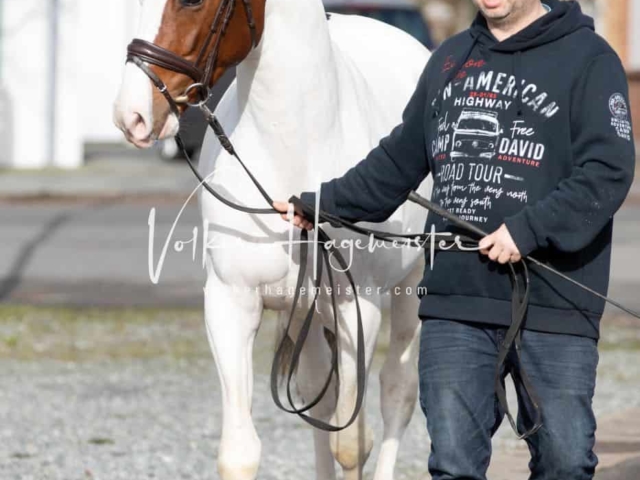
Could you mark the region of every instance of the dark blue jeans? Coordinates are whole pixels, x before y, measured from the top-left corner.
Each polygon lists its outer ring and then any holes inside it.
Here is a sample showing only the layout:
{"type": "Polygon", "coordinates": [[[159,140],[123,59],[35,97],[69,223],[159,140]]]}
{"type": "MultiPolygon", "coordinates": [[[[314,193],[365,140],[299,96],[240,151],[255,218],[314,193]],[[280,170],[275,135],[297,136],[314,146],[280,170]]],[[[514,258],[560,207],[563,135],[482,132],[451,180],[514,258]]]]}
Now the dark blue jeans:
{"type": "MultiPolygon", "coordinates": [[[[419,368],[420,374],[420,403],[427,420],[427,426],[432,442],[428,468],[434,480],[485,480],[491,456],[491,439],[504,417],[495,395],[494,382],[498,351],[507,329],[497,327],[444,320],[425,320],[422,325],[419,368]]],[[[593,478],[598,459],[594,452],[596,423],[592,408],[598,360],[597,340],[575,336],[524,331],[522,338],[521,364],[529,376],[541,404],[543,427],[527,441],[531,455],[530,467],[532,480],[584,480],[593,478]]],[[[518,421],[521,432],[530,424],[532,416],[526,397],[516,382],[518,397],[518,421]]],[[[518,364],[514,350],[508,358],[504,376],[518,364]]]]}

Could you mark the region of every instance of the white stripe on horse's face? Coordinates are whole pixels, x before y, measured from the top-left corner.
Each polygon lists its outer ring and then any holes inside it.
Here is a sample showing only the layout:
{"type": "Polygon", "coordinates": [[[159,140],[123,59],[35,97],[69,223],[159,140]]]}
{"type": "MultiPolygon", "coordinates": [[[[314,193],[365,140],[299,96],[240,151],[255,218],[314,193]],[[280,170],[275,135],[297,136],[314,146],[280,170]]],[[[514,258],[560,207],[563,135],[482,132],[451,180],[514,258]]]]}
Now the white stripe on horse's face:
{"type": "Polygon", "coordinates": [[[153,43],[159,31],[161,24],[164,11],[168,0],[141,0],[142,10],[139,28],[136,37],[153,43]]]}
{"type": "MultiPolygon", "coordinates": [[[[153,86],[148,77],[137,67],[130,62],[125,66],[123,79],[118,97],[114,105],[114,122],[118,128],[122,130],[127,140],[139,147],[144,148],[151,146],[159,135],[169,136],[175,133],[178,127],[178,119],[170,114],[161,132],[153,132],[156,123],[153,114],[153,86]]],[[[166,5],[168,0],[141,0],[142,9],[139,27],[136,33],[136,37],[153,43],[158,35],[166,5]]]]}

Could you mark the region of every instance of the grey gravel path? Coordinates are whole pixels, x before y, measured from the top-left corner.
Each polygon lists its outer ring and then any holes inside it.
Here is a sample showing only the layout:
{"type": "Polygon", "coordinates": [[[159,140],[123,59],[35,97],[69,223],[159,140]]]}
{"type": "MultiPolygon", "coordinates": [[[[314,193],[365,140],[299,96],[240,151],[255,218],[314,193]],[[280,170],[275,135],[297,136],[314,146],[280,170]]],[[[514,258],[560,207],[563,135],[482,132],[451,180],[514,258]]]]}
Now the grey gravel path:
{"type": "MultiPolygon", "coordinates": [[[[104,327],[91,321],[75,324],[71,327],[57,326],[49,333],[40,332],[31,344],[20,338],[16,347],[34,347],[35,357],[20,360],[21,354],[7,355],[7,346],[0,350],[0,438],[0,478],[10,480],[69,480],[218,479],[215,462],[220,430],[220,398],[214,363],[208,358],[207,347],[199,333],[200,322],[195,316],[179,327],[170,327],[165,317],[122,327],[110,325],[107,319],[104,327]],[[166,342],[168,336],[182,342],[191,340],[190,355],[178,355],[179,350],[163,350],[171,354],[147,352],[140,358],[124,349],[112,359],[107,355],[112,341],[129,342],[136,348],[145,342],[166,342]],[[73,331],[76,339],[85,339],[84,352],[72,361],[50,360],[46,358],[65,358],[55,338],[73,331]]],[[[309,429],[298,420],[277,411],[270,398],[267,375],[271,357],[272,323],[267,322],[259,337],[256,352],[255,423],[263,443],[263,454],[260,480],[313,478],[312,444],[309,429]]],[[[640,405],[640,332],[624,327],[607,328],[601,356],[600,378],[595,406],[599,418],[621,409],[640,405]]],[[[425,478],[428,443],[422,414],[417,408],[401,449],[397,480],[425,478]]],[[[367,407],[368,417],[379,440],[381,429],[379,412],[377,371],[375,367],[371,380],[367,407]]],[[[495,440],[496,451],[509,451],[517,444],[505,423],[495,440]]],[[[13,331],[21,331],[20,321],[5,321],[0,336],[7,342],[13,331]]],[[[371,478],[373,464],[370,460],[365,478],[371,478]]]]}

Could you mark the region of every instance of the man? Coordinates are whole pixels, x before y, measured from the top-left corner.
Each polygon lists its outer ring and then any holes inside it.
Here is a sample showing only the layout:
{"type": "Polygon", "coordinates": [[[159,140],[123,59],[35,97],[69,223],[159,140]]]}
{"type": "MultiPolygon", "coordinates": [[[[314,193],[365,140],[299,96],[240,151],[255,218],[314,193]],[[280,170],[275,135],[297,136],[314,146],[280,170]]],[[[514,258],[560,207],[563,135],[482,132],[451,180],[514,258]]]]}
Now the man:
{"type": "MultiPolygon", "coordinates": [[[[608,289],[613,215],[622,204],[633,180],[635,154],[631,128],[626,77],[620,61],[608,44],[594,33],[593,20],[583,15],[577,2],[526,0],[474,0],[480,12],[470,29],[446,41],[431,58],[398,127],[364,160],[340,178],[321,185],[321,209],[351,221],[384,221],[431,172],[434,180],[433,200],[464,219],[494,233],[480,240],[480,253],[439,252],[431,269],[427,267],[422,284],[429,292],[421,301],[420,399],[433,445],[428,467],[434,480],[485,479],[491,455],[491,438],[504,418],[493,385],[498,352],[511,318],[511,285],[506,265],[530,254],[601,293],[608,289]]],[[[511,350],[502,375],[513,374],[518,394],[520,430],[532,428],[534,411],[518,372],[527,372],[541,407],[543,427],[527,439],[531,454],[532,480],[577,480],[593,478],[597,460],[593,450],[596,426],[592,405],[598,360],[597,343],[604,302],[567,282],[531,265],[531,293],[519,356],[511,350]]],[[[449,222],[430,214],[427,224],[441,231],[456,231],[449,222]]],[[[311,229],[311,222],[298,215],[295,224],[311,229]]],[[[313,207],[313,194],[305,193],[302,200],[313,207]]],[[[287,203],[275,203],[277,210],[286,212],[287,203]]]]}

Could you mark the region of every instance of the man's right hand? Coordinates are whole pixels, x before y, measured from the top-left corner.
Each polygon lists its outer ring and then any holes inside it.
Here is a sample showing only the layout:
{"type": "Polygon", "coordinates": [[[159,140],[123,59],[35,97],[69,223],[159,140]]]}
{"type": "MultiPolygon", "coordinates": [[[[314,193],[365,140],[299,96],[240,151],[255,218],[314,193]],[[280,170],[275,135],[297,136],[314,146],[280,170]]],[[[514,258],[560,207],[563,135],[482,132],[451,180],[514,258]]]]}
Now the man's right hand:
{"type": "MultiPolygon", "coordinates": [[[[291,204],[287,202],[282,202],[274,201],[273,206],[275,210],[281,213],[281,218],[290,224],[290,220],[288,214],[290,207],[292,208],[291,204]]],[[[298,227],[304,229],[311,231],[314,228],[313,223],[310,222],[297,213],[294,214],[293,224],[298,227]]]]}

